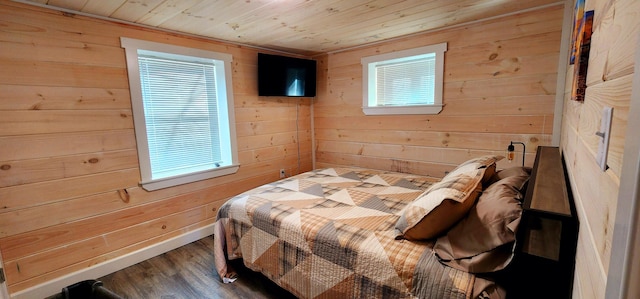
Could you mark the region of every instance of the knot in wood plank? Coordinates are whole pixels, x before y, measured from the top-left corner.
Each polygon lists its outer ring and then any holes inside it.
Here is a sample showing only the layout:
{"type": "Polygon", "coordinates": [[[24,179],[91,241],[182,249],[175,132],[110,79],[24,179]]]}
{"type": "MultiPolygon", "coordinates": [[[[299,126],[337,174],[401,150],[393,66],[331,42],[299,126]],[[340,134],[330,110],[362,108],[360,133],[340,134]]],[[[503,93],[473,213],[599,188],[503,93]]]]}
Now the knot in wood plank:
{"type": "Polygon", "coordinates": [[[121,199],[124,203],[129,203],[130,200],[130,196],[127,190],[125,189],[119,189],[118,192],[118,194],[121,199]]]}

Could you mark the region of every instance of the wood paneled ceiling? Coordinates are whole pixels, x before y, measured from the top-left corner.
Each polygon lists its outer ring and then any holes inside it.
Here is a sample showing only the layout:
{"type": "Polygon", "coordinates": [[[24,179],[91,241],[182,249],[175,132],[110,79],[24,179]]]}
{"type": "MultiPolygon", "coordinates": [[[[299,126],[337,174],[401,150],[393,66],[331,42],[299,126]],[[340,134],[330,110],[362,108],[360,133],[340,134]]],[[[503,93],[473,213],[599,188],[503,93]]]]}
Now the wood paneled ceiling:
{"type": "Polygon", "coordinates": [[[16,0],[20,2],[41,5],[93,15],[221,40],[308,56],[345,49],[448,26],[453,26],[557,3],[563,0],[353,0],[16,0]]]}

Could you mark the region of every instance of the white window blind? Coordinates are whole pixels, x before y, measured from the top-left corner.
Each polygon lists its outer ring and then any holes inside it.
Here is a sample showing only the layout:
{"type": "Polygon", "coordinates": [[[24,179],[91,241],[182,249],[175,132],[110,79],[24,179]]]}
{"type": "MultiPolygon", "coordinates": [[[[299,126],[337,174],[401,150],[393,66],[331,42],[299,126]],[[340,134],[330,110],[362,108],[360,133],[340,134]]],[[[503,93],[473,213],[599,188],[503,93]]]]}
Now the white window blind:
{"type": "Polygon", "coordinates": [[[216,90],[215,66],[213,63],[191,62],[159,58],[140,54],[138,58],[139,65],[150,159],[152,175],[152,179],[162,178],[214,168],[222,163],[220,148],[216,90]]]}
{"type": "Polygon", "coordinates": [[[442,103],[444,68],[444,54],[447,48],[447,43],[433,45],[370,56],[360,59],[363,66],[363,112],[367,115],[408,114],[438,114],[442,109],[442,103]]]}
{"type": "Polygon", "coordinates": [[[229,54],[121,37],[121,45],[125,49],[126,59],[141,177],[141,184],[144,189],[150,191],[236,173],[239,168],[236,140],[231,65],[233,57],[229,54]]]}
{"type": "Polygon", "coordinates": [[[413,59],[396,63],[384,63],[376,65],[377,95],[377,106],[401,106],[424,105],[430,105],[434,103],[435,65],[435,53],[422,58],[413,59]]]}

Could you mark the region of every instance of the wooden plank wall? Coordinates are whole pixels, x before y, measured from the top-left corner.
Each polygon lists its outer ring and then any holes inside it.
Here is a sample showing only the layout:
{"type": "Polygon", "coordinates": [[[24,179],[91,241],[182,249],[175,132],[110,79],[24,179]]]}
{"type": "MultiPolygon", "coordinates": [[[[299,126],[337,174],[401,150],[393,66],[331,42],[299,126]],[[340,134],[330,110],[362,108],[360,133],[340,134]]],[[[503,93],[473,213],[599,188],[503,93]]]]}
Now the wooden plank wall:
{"type": "MultiPolygon", "coordinates": [[[[510,141],[519,141],[527,144],[526,164],[532,166],[537,145],[550,145],[553,128],[556,83],[564,5],[560,4],[528,12],[423,34],[342,52],[330,53],[319,59],[327,72],[325,86],[314,105],[314,116],[316,148],[316,167],[347,165],[425,174],[441,177],[456,165],[470,158],[485,154],[504,154],[510,141]],[[448,50],[445,55],[444,110],[437,115],[366,116],[362,113],[362,77],[360,59],[363,57],[433,44],[448,42],[448,50]]],[[[517,145],[514,165],[520,165],[522,148],[517,145]]],[[[504,160],[498,167],[511,166],[504,160]]]]}
{"type": "Polygon", "coordinates": [[[257,53],[255,49],[98,20],[0,0],[0,188],[0,248],[4,261],[9,290],[14,293],[208,225],[214,221],[217,208],[229,197],[248,189],[279,178],[279,169],[284,168],[288,174],[311,170],[311,99],[263,98],[257,96],[256,69],[257,53]],[[228,53],[233,55],[233,76],[240,168],[237,174],[156,191],[149,193],[138,186],[140,178],[124,52],[118,39],[122,36],[228,53]],[[124,189],[131,196],[128,203],[123,202],[117,193],[124,189]]]}
{"type": "Polygon", "coordinates": [[[565,95],[561,141],[561,147],[566,159],[580,222],[576,272],[574,287],[574,298],[604,298],[608,270],[611,258],[612,241],[624,147],[632,85],[634,58],[640,27],[638,20],[640,13],[640,0],[586,0],[586,9],[595,11],[587,81],[586,99],[583,103],[570,100],[570,90],[573,77],[573,66],[568,67],[565,95]],[[614,108],[608,157],[609,169],[605,172],[601,171],[595,160],[599,139],[594,133],[600,129],[601,111],[604,106],[609,106],[614,108]]]}

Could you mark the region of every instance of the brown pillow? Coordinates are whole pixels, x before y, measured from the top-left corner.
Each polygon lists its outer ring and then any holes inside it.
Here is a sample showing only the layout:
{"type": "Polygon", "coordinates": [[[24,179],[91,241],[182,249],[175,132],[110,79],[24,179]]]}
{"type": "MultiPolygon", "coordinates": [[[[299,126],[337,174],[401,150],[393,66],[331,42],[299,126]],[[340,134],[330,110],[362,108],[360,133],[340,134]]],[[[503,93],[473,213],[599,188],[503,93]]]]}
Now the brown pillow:
{"type": "Polygon", "coordinates": [[[396,228],[399,232],[397,238],[403,238],[411,240],[421,240],[434,238],[443,233],[465,216],[476,200],[482,188],[481,179],[484,176],[485,168],[475,170],[474,175],[461,174],[457,176],[447,177],[441,181],[433,185],[406,207],[398,220],[396,224],[396,228]]]}
{"type": "Polygon", "coordinates": [[[525,167],[517,166],[513,167],[504,169],[498,171],[492,176],[488,182],[489,185],[508,177],[515,176],[520,177],[520,179],[514,182],[514,187],[524,196],[529,179],[532,169],[529,167],[525,167]]]}
{"type": "Polygon", "coordinates": [[[478,199],[476,205],[471,208],[467,216],[448,231],[446,235],[438,238],[434,247],[434,251],[441,261],[447,265],[473,273],[491,272],[503,269],[511,260],[514,241],[522,210],[520,201],[521,195],[516,186],[521,186],[528,176],[507,176],[489,186],[478,199]]]}
{"type": "MultiPolygon", "coordinates": [[[[526,167],[514,166],[516,167],[512,167],[500,170],[496,172],[495,173],[490,180],[490,183],[493,183],[510,176],[524,176],[529,177],[532,171],[530,167],[526,167]]],[[[517,187],[521,189],[522,186],[517,187]]]]}
{"type": "Polygon", "coordinates": [[[493,249],[468,258],[456,259],[448,254],[451,252],[451,248],[446,246],[451,244],[443,243],[437,244],[434,248],[437,248],[436,257],[443,263],[451,267],[471,273],[488,273],[497,271],[506,268],[513,258],[513,251],[514,243],[509,243],[493,249]]]}

